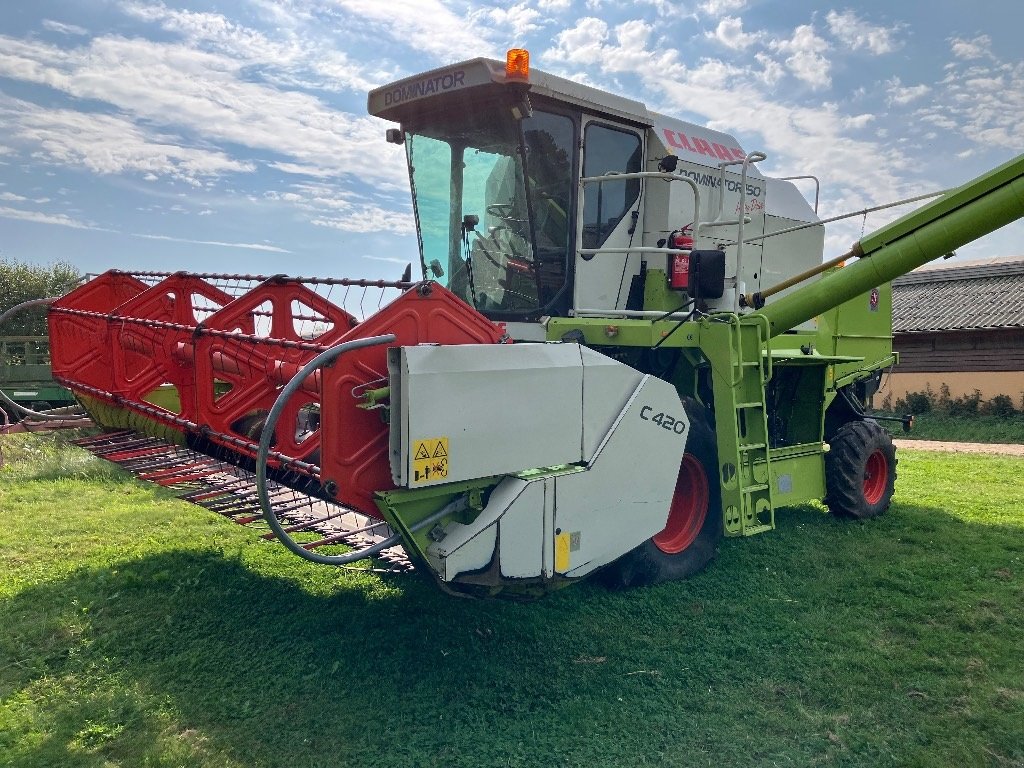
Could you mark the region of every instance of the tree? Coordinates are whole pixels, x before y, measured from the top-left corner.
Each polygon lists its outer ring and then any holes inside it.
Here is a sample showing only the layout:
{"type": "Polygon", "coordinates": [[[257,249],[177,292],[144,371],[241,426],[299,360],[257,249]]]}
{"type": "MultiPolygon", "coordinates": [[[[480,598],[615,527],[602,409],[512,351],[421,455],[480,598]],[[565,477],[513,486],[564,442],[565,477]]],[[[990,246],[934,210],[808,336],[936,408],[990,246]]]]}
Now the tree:
{"type": "MultiPolygon", "coordinates": [[[[81,273],[69,263],[59,262],[46,266],[22,263],[0,258],[0,313],[25,301],[62,295],[73,289],[81,280],[81,273]]],[[[45,307],[19,313],[0,326],[0,336],[46,336],[47,332],[45,307]]]]}

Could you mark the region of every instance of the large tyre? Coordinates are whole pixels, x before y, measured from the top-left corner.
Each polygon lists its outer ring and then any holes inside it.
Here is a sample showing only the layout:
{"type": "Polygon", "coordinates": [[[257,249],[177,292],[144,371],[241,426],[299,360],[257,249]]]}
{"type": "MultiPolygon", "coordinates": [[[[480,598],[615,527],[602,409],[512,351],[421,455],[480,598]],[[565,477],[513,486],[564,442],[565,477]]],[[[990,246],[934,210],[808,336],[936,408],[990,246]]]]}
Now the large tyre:
{"type": "Polygon", "coordinates": [[[875,517],[889,508],[894,490],[897,462],[894,445],[889,434],[874,421],[852,421],[840,427],[830,442],[830,449],[825,458],[826,484],[826,504],[832,513],[841,517],[864,519],[875,517]]]}
{"type": "Polygon", "coordinates": [[[691,398],[683,398],[683,405],[690,422],[690,428],[666,528],[606,568],[605,582],[614,587],[634,587],[687,578],[703,570],[715,557],[724,532],[721,508],[721,490],[717,472],[717,443],[706,410],[691,398]]]}

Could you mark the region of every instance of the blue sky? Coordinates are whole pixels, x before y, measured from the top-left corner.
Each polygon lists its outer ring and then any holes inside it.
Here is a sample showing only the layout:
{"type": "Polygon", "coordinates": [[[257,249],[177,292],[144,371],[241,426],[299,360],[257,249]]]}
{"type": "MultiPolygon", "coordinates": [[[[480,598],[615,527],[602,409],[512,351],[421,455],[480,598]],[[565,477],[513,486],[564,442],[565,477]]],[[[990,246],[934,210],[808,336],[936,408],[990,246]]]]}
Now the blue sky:
{"type": "MultiPolygon", "coordinates": [[[[769,153],[761,168],[770,175],[815,174],[821,178],[823,217],[958,184],[1024,150],[1024,68],[1020,38],[1024,9],[1018,0],[842,3],[711,0],[694,1],[528,0],[500,4],[454,0],[254,0],[174,2],[149,0],[0,0],[0,256],[39,263],[67,260],[86,272],[115,268],[206,270],[396,278],[417,255],[402,151],[382,140],[387,124],[365,115],[367,89],[409,74],[479,55],[502,57],[508,46],[528,47],[533,66],[639,99],[653,109],[734,134],[745,149],[769,153]]],[[[1024,225],[1019,223],[961,250],[961,259],[1024,255],[1024,225]]],[[[827,229],[826,257],[840,254],[860,235],[892,218],[880,213],[827,229]]]]}

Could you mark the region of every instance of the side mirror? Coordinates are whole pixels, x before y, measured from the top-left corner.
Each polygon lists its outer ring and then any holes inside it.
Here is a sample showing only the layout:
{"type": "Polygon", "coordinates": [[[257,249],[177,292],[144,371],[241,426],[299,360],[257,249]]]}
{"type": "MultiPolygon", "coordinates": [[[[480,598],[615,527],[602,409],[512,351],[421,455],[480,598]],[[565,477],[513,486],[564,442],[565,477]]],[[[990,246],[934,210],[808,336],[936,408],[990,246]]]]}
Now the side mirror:
{"type": "Polygon", "coordinates": [[[690,254],[688,279],[689,293],[692,297],[706,299],[718,299],[723,296],[725,288],[725,252],[720,250],[693,250],[690,254]]]}

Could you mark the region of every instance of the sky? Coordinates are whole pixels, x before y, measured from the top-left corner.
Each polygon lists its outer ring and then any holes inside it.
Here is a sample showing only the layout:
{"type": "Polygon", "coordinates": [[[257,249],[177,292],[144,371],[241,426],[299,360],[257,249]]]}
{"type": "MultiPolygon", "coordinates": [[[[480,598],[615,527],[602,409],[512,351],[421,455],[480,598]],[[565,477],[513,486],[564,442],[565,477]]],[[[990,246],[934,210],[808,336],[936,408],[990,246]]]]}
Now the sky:
{"type": "MultiPolygon", "coordinates": [[[[822,218],[954,186],[1024,152],[1024,64],[1020,39],[1024,10],[1019,0],[839,3],[755,0],[525,0],[500,4],[457,0],[165,0],[0,0],[0,257],[38,264],[68,261],[87,273],[111,268],[234,272],[398,279],[406,263],[418,261],[404,153],[383,139],[388,123],[366,115],[366,91],[392,80],[479,55],[503,58],[508,47],[528,47],[534,67],[642,101],[648,108],[733,134],[744,149],[766,151],[765,175],[815,174],[821,181],[822,218]]],[[[960,260],[1024,255],[1024,224],[1019,222],[958,251],[960,260]]],[[[908,209],[894,209],[827,227],[825,259],[842,253],[858,238],[908,209]]]]}

